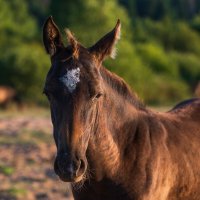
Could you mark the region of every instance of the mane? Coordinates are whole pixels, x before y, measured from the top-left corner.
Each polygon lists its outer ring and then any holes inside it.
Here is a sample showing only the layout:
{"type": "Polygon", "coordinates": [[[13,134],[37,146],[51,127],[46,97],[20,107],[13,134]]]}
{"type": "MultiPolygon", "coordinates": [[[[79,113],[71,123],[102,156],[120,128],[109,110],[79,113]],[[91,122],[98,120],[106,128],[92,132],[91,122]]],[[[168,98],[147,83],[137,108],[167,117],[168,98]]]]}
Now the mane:
{"type": "Polygon", "coordinates": [[[102,77],[107,83],[113,89],[120,95],[124,97],[127,101],[135,107],[139,109],[144,110],[145,108],[145,106],[141,100],[140,100],[135,92],[131,90],[127,83],[121,78],[115,74],[106,69],[105,67],[101,66],[100,71],[102,77]]]}

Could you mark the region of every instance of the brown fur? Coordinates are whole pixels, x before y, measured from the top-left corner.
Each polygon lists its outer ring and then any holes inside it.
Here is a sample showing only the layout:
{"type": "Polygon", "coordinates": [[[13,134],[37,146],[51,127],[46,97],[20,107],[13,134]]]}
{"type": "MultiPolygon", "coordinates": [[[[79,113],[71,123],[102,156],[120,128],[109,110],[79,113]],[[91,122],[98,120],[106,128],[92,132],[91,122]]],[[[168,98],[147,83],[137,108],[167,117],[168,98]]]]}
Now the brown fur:
{"type": "MultiPolygon", "coordinates": [[[[164,113],[155,112],[145,107],[122,79],[108,71],[101,64],[104,58],[112,52],[113,45],[116,41],[115,33],[119,31],[119,24],[115,28],[96,44],[92,47],[87,49],[80,45],[78,59],[73,59],[73,49],[70,47],[60,49],[56,47],[56,43],[52,44],[47,44],[46,48],[53,46],[54,50],[59,49],[51,57],[52,65],[47,77],[44,90],[50,101],[52,117],[52,121],[54,126],[54,136],[58,151],[57,157],[55,161],[55,171],[63,181],[68,181],[73,182],[73,192],[75,200],[200,200],[200,159],[200,99],[194,99],[185,101],[179,104],[168,112],[164,113]],[[80,80],[75,91],[71,95],[67,89],[57,80],[68,70],[78,68],[80,68],[80,80]],[[80,182],[83,187],[78,192],[76,189],[80,182]]],[[[44,28],[44,33],[46,32],[46,28],[52,25],[51,19],[46,21],[44,28]]],[[[43,41],[48,41],[48,34],[43,41]]],[[[54,52],[49,49],[48,52],[54,52]]]]}
{"type": "Polygon", "coordinates": [[[3,104],[1,105],[5,104],[13,99],[16,94],[16,91],[13,89],[9,87],[5,86],[0,86],[0,105],[3,104]]]}

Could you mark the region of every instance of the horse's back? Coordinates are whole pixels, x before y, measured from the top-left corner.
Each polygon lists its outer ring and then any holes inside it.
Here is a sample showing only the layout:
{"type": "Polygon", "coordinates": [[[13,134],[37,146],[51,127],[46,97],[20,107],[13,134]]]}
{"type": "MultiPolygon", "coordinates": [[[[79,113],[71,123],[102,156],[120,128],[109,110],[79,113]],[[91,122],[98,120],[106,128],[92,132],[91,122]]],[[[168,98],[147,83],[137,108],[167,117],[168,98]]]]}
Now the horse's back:
{"type": "MultiPolygon", "coordinates": [[[[199,147],[200,145],[200,98],[194,98],[192,99],[186,100],[178,104],[172,109],[166,113],[164,113],[163,117],[160,118],[168,134],[168,137],[172,139],[170,140],[175,140],[175,138],[179,138],[180,142],[189,139],[190,141],[194,140],[199,141],[199,147]]],[[[185,145],[187,145],[188,141],[185,141],[185,145]]],[[[200,152],[200,147],[199,150],[200,152]]]]}
{"type": "Polygon", "coordinates": [[[196,105],[198,110],[199,108],[200,110],[200,98],[190,98],[192,99],[188,99],[181,102],[176,105],[169,111],[167,112],[175,112],[179,110],[179,111],[182,110],[186,109],[190,107],[192,108],[194,105],[196,109],[196,105]]]}
{"type": "Polygon", "coordinates": [[[169,117],[170,118],[174,119],[175,121],[178,120],[179,120],[181,124],[184,123],[186,123],[186,125],[191,123],[192,125],[194,122],[194,125],[199,127],[200,125],[200,98],[192,98],[194,99],[189,99],[181,102],[179,103],[166,113],[169,117]]]}

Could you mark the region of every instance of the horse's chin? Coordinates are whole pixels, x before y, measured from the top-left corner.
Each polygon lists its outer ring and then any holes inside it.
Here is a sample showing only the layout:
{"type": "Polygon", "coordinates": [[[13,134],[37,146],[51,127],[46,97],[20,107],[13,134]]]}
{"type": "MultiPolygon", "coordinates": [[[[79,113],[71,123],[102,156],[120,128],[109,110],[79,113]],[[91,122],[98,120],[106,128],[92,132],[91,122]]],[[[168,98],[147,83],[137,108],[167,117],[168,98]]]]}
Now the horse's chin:
{"type": "Polygon", "coordinates": [[[76,183],[78,183],[84,180],[84,175],[82,175],[80,176],[75,178],[73,182],[76,183]]]}
{"type": "Polygon", "coordinates": [[[59,176],[60,180],[64,182],[74,183],[78,183],[83,181],[84,179],[84,175],[80,175],[82,176],[75,177],[72,179],[67,178],[62,176],[59,176]]]}

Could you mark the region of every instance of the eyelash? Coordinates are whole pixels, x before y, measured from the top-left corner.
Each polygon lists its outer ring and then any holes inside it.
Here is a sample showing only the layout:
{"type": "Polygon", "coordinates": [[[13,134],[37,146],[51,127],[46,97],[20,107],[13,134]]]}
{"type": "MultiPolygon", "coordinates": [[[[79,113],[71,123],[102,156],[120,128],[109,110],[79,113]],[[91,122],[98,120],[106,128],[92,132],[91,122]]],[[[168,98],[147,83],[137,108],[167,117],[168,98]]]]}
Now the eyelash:
{"type": "Polygon", "coordinates": [[[97,99],[99,98],[104,94],[101,93],[99,93],[95,95],[96,100],[97,99]]]}
{"type": "Polygon", "coordinates": [[[97,94],[93,96],[92,101],[98,100],[103,94],[101,93],[97,93],[97,94]]]}

